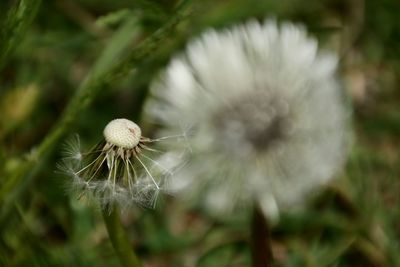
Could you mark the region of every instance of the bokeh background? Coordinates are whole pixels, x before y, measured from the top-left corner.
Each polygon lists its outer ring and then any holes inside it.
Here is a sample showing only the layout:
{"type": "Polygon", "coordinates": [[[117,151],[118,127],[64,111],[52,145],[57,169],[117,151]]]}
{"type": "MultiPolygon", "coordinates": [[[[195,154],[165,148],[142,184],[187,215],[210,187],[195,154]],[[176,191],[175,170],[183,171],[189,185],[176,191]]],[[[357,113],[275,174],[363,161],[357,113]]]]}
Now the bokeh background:
{"type": "MultiPolygon", "coordinates": [[[[250,19],[262,20],[267,17],[304,24],[324,48],[336,51],[340,56],[340,76],[353,108],[354,145],[347,165],[334,182],[301,212],[282,214],[281,221],[272,228],[272,246],[276,266],[337,267],[400,267],[400,179],[399,175],[400,95],[400,2],[396,0],[262,0],[193,0],[189,1],[159,0],[53,0],[2,0],[0,6],[0,266],[30,266],[34,267],[57,266],[120,266],[109,241],[99,208],[65,194],[68,178],[57,172],[56,166],[65,140],[74,133],[79,133],[86,149],[102,139],[102,129],[112,118],[125,117],[140,123],[146,135],[151,136],[158,127],[141,120],[142,108],[150,85],[172,56],[183,50],[188,40],[210,27],[221,28],[250,19]]],[[[223,220],[212,217],[199,207],[189,207],[170,196],[161,196],[155,210],[135,209],[122,214],[123,223],[132,242],[145,266],[250,266],[248,217],[239,215],[223,220]]]]}

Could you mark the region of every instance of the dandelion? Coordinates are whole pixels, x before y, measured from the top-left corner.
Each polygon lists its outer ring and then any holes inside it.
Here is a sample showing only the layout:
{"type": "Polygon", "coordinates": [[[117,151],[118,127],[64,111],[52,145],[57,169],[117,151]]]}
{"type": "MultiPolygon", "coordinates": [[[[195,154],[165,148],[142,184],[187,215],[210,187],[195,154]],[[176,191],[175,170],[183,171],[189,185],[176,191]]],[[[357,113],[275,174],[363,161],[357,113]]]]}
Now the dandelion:
{"type": "Polygon", "coordinates": [[[142,136],[141,128],[132,121],[125,119],[116,119],[109,122],[103,131],[104,139],[90,151],[86,153],[81,152],[79,136],[75,136],[73,139],[66,143],[65,155],[59,167],[72,178],[72,190],[78,193],[79,197],[85,196],[100,203],[104,209],[111,209],[114,204],[118,204],[121,208],[128,207],[133,203],[148,207],[154,207],[158,193],[162,190],[165,179],[172,175],[173,169],[168,169],[148,155],[146,153],[158,153],[159,151],[150,147],[151,143],[178,137],[173,136],[156,139],[147,138],[142,136]]]}
{"type": "MultiPolygon", "coordinates": [[[[189,44],[185,53],[173,58],[165,72],[152,88],[152,97],[147,104],[147,111],[151,119],[163,125],[163,133],[174,132],[183,125],[190,125],[193,133],[187,140],[192,152],[186,154],[187,165],[169,181],[169,190],[180,192],[189,199],[201,201],[209,211],[219,214],[226,214],[241,208],[257,205],[267,218],[277,218],[280,210],[301,206],[310,194],[328,182],[344,163],[349,144],[348,111],[338,82],[335,76],[337,57],[329,52],[318,51],[317,41],[308,35],[303,27],[287,23],[279,25],[274,21],[268,20],[263,23],[253,21],[221,31],[210,30],[189,44]]],[[[176,153],[185,146],[177,144],[170,153],[176,153]]]]}

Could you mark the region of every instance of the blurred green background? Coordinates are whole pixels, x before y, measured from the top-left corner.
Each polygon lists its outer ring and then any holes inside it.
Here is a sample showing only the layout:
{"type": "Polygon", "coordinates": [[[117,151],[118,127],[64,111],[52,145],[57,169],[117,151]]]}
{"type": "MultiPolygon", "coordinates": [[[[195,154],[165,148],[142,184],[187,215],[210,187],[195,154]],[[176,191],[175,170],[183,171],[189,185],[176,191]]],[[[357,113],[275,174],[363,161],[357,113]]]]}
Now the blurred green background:
{"type": "MultiPolygon", "coordinates": [[[[90,147],[102,138],[102,129],[112,118],[125,117],[140,123],[142,106],[151,82],[174,55],[183,49],[188,40],[210,27],[220,28],[253,18],[262,20],[268,17],[305,24],[312,35],[319,39],[322,47],[336,51],[340,56],[340,74],[353,106],[354,146],[345,169],[325,192],[309,204],[308,210],[293,214],[283,214],[280,223],[272,228],[272,245],[276,266],[339,267],[400,267],[400,179],[399,174],[400,90],[400,2],[396,0],[246,0],[195,0],[189,1],[157,0],[53,0],[27,0],[4,1],[0,2],[0,161],[0,266],[75,266],[120,266],[110,243],[98,208],[67,195],[65,189],[67,178],[55,170],[63,143],[72,133],[79,133],[86,147],[90,147]]],[[[248,219],[240,216],[221,221],[211,217],[199,207],[190,209],[172,197],[160,197],[156,210],[137,209],[123,214],[123,221],[129,236],[145,266],[250,266],[248,219]]],[[[143,122],[145,134],[151,135],[154,127],[143,122]]]]}

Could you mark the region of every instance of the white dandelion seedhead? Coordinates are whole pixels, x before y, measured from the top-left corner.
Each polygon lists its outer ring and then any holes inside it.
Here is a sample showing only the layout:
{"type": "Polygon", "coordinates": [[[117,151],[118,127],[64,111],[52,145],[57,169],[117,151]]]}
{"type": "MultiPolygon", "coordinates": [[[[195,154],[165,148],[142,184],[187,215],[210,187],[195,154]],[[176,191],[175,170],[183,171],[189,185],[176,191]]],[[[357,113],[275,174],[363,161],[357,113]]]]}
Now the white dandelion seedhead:
{"type": "MultiPolygon", "coordinates": [[[[189,161],[184,169],[173,176],[169,184],[170,190],[179,191],[190,198],[203,200],[211,210],[226,211],[257,202],[267,215],[276,216],[279,209],[288,208],[303,202],[311,191],[330,180],[345,160],[349,144],[348,114],[339,84],[335,76],[337,58],[334,54],[318,50],[318,42],[307,35],[303,27],[287,23],[279,25],[274,21],[268,20],[263,23],[253,21],[218,32],[210,29],[199,38],[189,43],[185,53],[173,58],[162,77],[152,85],[152,97],[147,104],[147,113],[151,120],[159,121],[164,127],[162,132],[174,132],[182,125],[192,125],[192,133],[186,140],[192,151],[182,158],[189,161]]],[[[176,154],[187,148],[180,144],[175,145],[176,154]]]]}
{"type": "Polygon", "coordinates": [[[139,126],[133,122],[129,120],[125,119],[114,119],[107,124],[103,132],[103,134],[107,142],[123,148],[127,148],[129,149],[133,148],[139,144],[141,136],[141,130],[139,126]]]}
{"type": "Polygon", "coordinates": [[[158,150],[150,147],[151,143],[172,139],[180,138],[180,135],[165,137],[154,139],[143,137],[139,126],[130,120],[124,119],[115,119],[108,123],[103,132],[105,141],[101,142],[90,151],[86,153],[80,151],[80,141],[78,136],[76,136],[66,143],[66,151],[63,159],[58,165],[59,169],[72,178],[69,187],[71,191],[77,194],[79,198],[85,195],[89,199],[99,203],[105,209],[111,209],[115,203],[124,208],[129,207],[134,203],[144,207],[154,207],[159,192],[163,190],[164,180],[172,176],[174,166],[171,164],[166,165],[154,158],[154,153],[159,153],[158,150]]]}

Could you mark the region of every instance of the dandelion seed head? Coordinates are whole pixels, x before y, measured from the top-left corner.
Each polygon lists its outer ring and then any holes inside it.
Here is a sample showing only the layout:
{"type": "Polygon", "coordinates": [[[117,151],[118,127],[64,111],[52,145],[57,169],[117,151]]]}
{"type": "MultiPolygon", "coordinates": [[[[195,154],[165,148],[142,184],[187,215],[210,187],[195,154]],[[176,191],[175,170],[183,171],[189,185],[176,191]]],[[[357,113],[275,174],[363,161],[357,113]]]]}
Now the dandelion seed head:
{"type": "Polygon", "coordinates": [[[139,144],[141,136],[141,130],[139,126],[135,123],[129,120],[125,119],[114,119],[107,124],[103,132],[103,134],[107,142],[108,142],[119,147],[126,148],[133,148],[139,144]]]}
{"type": "Polygon", "coordinates": [[[116,204],[125,209],[137,204],[142,207],[154,208],[159,193],[164,190],[163,186],[172,173],[172,165],[161,162],[158,158],[165,160],[165,155],[153,155],[160,150],[149,147],[158,142],[167,141],[171,138],[180,138],[182,135],[177,135],[155,139],[147,138],[142,136],[140,127],[135,123],[126,119],[115,119],[108,123],[103,131],[104,139],[88,152],[81,152],[81,147],[79,137],[75,136],[66,143],[66,151],[62,160],[57,167],[72,179],[69,184],[69,191],[76,194],[79,198],[85,196],[97,203],[105,210],[110,210],[116,204]]]}
{"type": "Polygon", "coordinates": [[[219,214],[257,203],[267,216],[276,217],[280,210],[302,205],[311,193],[329,181],[344,163],[351,142],[348,112],[340,85],[335,74],[338,60],[335,54],[318,49],[318,42],[308,35],[304,27],[288,23],[278,24],[270,19],[262,23],[253,21],[220,31],[210,30],[189,43],[185,52],[173,58],[164,73],[153,85],[151,91],[153,96],[146,105],[146,112],[152,121],[158,121],[163,127],[162,132],[176,132],[180,125],[191,125],[191,135],[185,139],[186,147],[179,143],[175,144],[170,153],[187,155],[178,159],[186,162],[185,167],[175,172],[169,183],[170,190],[180,192],[187,200],[202,201],[207,208],[219,214]],[[183,152],[189,146],[192,151],[183,152]]]}

